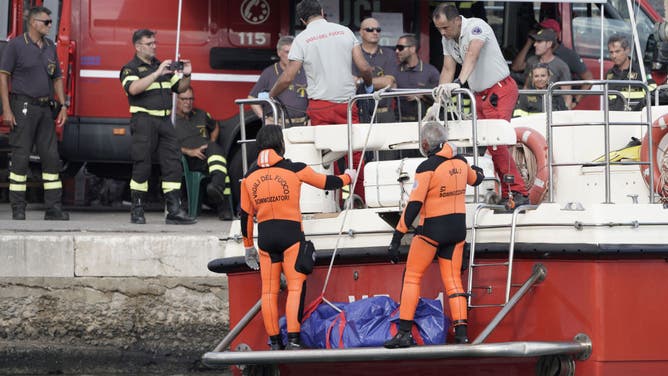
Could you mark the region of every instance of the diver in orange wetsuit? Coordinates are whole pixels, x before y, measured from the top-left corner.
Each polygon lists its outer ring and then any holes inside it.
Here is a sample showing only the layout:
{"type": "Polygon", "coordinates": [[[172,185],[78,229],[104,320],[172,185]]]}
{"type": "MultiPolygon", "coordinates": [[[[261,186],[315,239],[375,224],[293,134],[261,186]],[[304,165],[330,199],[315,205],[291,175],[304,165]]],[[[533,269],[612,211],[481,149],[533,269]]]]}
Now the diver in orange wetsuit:
{"type": "Polygon", "coordinates": [[[254,216],[258,224],[259,265],[262,282],[262,314],[266,331],[270,337],[271,349],[278,350],[283,348],[278,325],[278,298],[281,270],[286,275],[288,290],[286,311],[288,338],[287,350],[301,349],[300,334],[300,325],[305,287],[306,275],[295,271],[295,264],[300,244],[304,237],[300,204],[301,183],[306,183],[315,187],[327,190],[337,189],[349,184],[355,177],[355,171],[351,169],[345,171],[343,175],[326,175],[318,173],[303,163],[295,162],[282,158],[285,149],[281,127],[274,125],[266,125],[260,129],[256,137],[256,141],[259,152],[258,159],[249,169],[241,184],[241,225],[248,266],[257,270],[258,253],[253,242],[254,216]]]}
{"type": "Polygon", "coordinates": [[[467,332],[467,302],[461,280],[462,253],[466,235],[465,209],[465,193],[467,184],[474,186],[480,184],[484,177],[482,169],[476,166],[469,166],[465,158],[456,154],[452,147],[447,143],[447,130],[437,122],[428,122],[422,130],[421,150],[427,150],[428,158],[418,166],[409,201],[395,230],[388,252],[392,263],[398,262],[400,240],[407,231],[419,213],[420,221],[410,246],[403,283],[401,296],[399,330],[395,336],[383,345],[387,348],[395,348],[408,347],[414,344],[411,332],[414,316],[420,294],[420,284],[424,272],[437,254],[441,276],[449,299],[450,310],[455,330],[455,339],[457,343],[468,343],[467,332]]]}

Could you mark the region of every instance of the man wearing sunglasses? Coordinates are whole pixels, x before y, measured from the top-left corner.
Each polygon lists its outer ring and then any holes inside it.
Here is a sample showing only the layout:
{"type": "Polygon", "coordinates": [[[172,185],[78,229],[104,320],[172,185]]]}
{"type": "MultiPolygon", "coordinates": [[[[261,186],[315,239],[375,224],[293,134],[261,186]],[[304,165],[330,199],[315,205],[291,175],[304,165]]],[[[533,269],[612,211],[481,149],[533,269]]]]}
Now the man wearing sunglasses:
{"type": "MultiPolygon", "coordinates": [[[[399,63],[397,77],[397,87],[401,89],[432,89],[438,85],[439,81],[439,72],[434,66],[421,60],[417,54],[418,48],[418,40],[414,34],[404,34],[399,38],[395,47],[399,63]]],[[[417,102],[426,98],[417,97],[400,98],[399,103],[399,113],[401,121],[418,121],[417,102]]],[[[425,111],[429,104],[423,102],[421,118],[425,111]]]]}
{"type": "Polygon", "coordinates": [[[69,220],[69,215],[62,211],[62,183],[59,176],[61,165],[57,147],[54,119],[57,127],[62,127],[67,119],[67,109],[60,66],[54,42],[46,37],[52,28],[51,11],[44,7],[34,7],[29,10],[27,18],[28,31],[21,36],[14,38],[7,44],[0,62],[0,93],[3,109],[3,123],[10,128],[9,141],[12,157],[9,180],[9,194],[13,220],[25,220],[27,174],[29,169],[29,157],[34,144],[41,159],[45,208],[44,220],[69,220]],[[55,102],[52,96],[54,91],[59,102],[55,102]],[[10,79],[12,92],[9,93],[10,79]]]}
{"type": "MultiPolygon", "coordinates": [[[[510,121],[518,98],[518,88],[510,72],[492,28],[483,19],[462,17],[454,5],[446,3],[438,5],[433,13],[432,18],[435,26],[442,35],[444,62],[440,77],[440,91],[449,98],[454,90],[459,88],[466,82],[475,95],[477,119],[502,119],[510,121]],[[454,78],[457,64],[461,65],[459,76],[454,78]]],[[[502,145],[486,148],[492,157],[496,173],[500,178],[508,174],[514,176],[514,183],[509,184],[517,206],[528,203],[528,193],[523,179],[507,147],[502,145]]],[[[508,201],[509,193],[507,184],[502,184],[502,204],[508,201]]]]}
{"type": "MultiPolygon", "coordinates": [[[[365,18],[360,25],[361,49],[364,57],[369,64],[373,69],[373,78],[372,80],[375,91],[388,86],[395,87],[396,73],[396,55],[392,49],[379,46],[380,40],[381,28],[378,21],[373,18],[365,18]]],[[[376,111],[376,122],[395,122],[394,110],[392,105],[393,101],[389,97],[381,100],[376,111]]],[[[360,121],[368,123],[371,119],[372,112],[374,108],[373,100],[367,100],[358,102],[360,114],[360,121]]],[[[363,79],[359,75],[357,67],[353,65],[353,74],[356,78],[356,82],[358,85],[357,93],[364,93],[363,79]]]]}

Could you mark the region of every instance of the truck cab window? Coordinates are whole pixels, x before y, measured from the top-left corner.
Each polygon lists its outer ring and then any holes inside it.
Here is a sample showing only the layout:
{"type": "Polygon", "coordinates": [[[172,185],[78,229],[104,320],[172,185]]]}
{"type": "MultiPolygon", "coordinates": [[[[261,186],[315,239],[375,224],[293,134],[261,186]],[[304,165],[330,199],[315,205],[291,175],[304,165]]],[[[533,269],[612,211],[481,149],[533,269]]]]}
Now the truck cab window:
{"type": "Polygon", "coordinates": [[[11,13],[10,0],[0,0],[0,40],[6,40],[11,28],[11,13]]]}
{"type": "MultiPolygon", "coordinates": [[[[572,25],[575,51],[582,57],[598,57],[600,53],[600,36],[601,20],[600,9],[597,4],[573,4],[573,18],[572,25]]],[[[603,21],[604,28],[603,47],[604,53],[607,53],[607,39],[614,34],[620,34],[625,35],[632,41],[632,34],[630,26],[629,15],[625,2],[616,1],[612,1],[610,9],[606,9],[605,17],[603,21]]],[[[645,52],[647,39],[652,32],[653,26],[653,22],[647,13],[641,7],[635,7],[638,36],[640,40],[641,50],[641,54],[645,52]]]]}

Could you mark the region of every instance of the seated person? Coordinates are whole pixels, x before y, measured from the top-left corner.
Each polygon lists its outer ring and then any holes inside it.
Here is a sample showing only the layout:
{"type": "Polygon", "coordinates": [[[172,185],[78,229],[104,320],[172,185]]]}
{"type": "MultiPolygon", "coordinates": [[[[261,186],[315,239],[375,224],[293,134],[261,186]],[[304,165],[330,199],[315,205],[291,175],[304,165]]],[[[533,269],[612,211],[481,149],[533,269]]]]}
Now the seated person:
{"type": "MultiPolygon", "coordinates": [[[[552,73],[552,82],[567,81],[571,80],[570,70],[564,61],[554,55],[554,50],[556,42],[556,33],[551,29],[541,29],[538,33],[530,35],[534,40],[535,55],[529,57],[526,62],[525,76],[528,78],[530,73],[534,67],[541,63],[548,65],[549,69],[552,73]]],[[[567,108],[571,108],[572,95],[564,95],[564,100],[566,104],[567,108]]],[[[559,89],[566,90],[571,90],[570,85],[559,86],[559,89]]],[[[528,88],[530,80],[525,81],[525,88],[528,88]]]]}
{"type": "Polygon", "coordinates": [[[227,172],[227,164],[222,148],[216,143],[220,130],[219,126],[207,112],[193,107],[194,101],[194,93],[192,88],[188,88],[185,92],[179,93],[176,109],[175,126],[177,137],[181,147],[181,151],[186,157],[190,169],[208,174],[210,181],[206,188],[207,196],[210,203],[216,205],[218,210],[218,215],[221,220],[229,220],[233,218],[229,199],[230,195],[229,189],[225,184],[230,181],[227,172]]]}
{"type": "MultiPolygon", "coordinates": [[[[520,94],[517,106],[513,114],[514,117],[525,116],[534,113],[538,113],[545,112],[544,103],[544,95],[534,94],[520,94]]],[[[541,63],[532,69],[529,75],[529,89],[546,90],[550,82],[552,75],[548,65],[541,63]]],[[[552,96],[552,111],[562,111],[567,110],[563,97],[559,95],[552,96]]]]}
{"type": "MultiPolygon", "coordinates": [[[[556,35],[556,40],[554,43],[553,54],[565,62],[570,70],[571,78],[575,80],[589,80],[593,79],[593,75],[584,63],[581,57],[573,50],[560,43],[561,39],[561,28],[559,22],[552,18],[545,18],[539,25],[541,29],[550,29],[554,31],[556,35]]],[[[532,49],[534,41],[530,36],[523,47],[513,60],[511,68],[513,72],[524,71],[526,67],[527,56],[534,54],[532,49]]],[[[571,108],[574,108],[582,98],[582,95],[576,95],[572,102],[571,108]]],[[[584,84],[578,88],[584,90],[588,90],[592,85],[584,84]]],[[[525,85],[524,77],[518,85],[525,85]]],[[[517,79],[517,74],[512,76],[517,79]]]]}

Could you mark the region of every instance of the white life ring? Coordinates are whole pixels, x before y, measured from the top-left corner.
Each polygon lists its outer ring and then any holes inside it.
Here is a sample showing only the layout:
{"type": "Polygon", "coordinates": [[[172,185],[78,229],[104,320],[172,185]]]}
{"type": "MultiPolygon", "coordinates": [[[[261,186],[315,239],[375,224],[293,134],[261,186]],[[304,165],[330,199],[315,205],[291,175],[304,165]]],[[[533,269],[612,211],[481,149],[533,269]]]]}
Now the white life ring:
{"type": "Polygon", "coordinates": [[[517,142],[527,147],[531,152],[535,158],[535,174],[529,174],[534,176],[533,182],[525,182],[532,185],[527,187],[530,203],[535,205],[540,204],[547,192],[549,178],[547,144],[545,139],[539,132],[527,127],[516,127],[515,130],[517,142]]]}
{"type": "Polygon", "coordinates": [[[646,183],[652,186],[655,192],[662,197],[668,197],[668,173],[662,175],[662,170],[668,172],[668,155],[664,155],[668,148],[668,114],[664,114],[653,122],[651,127],[652,137],[652,145],[649,145],[647,133],[642,141],[640,155],[641,161],[645,162],[649,161],[649,148],[651,147],[654,163],[652,164],[654,179],[653,184],[650,184],[649,177],[649,165],[640,165],[641,173],[646,183]]]}

